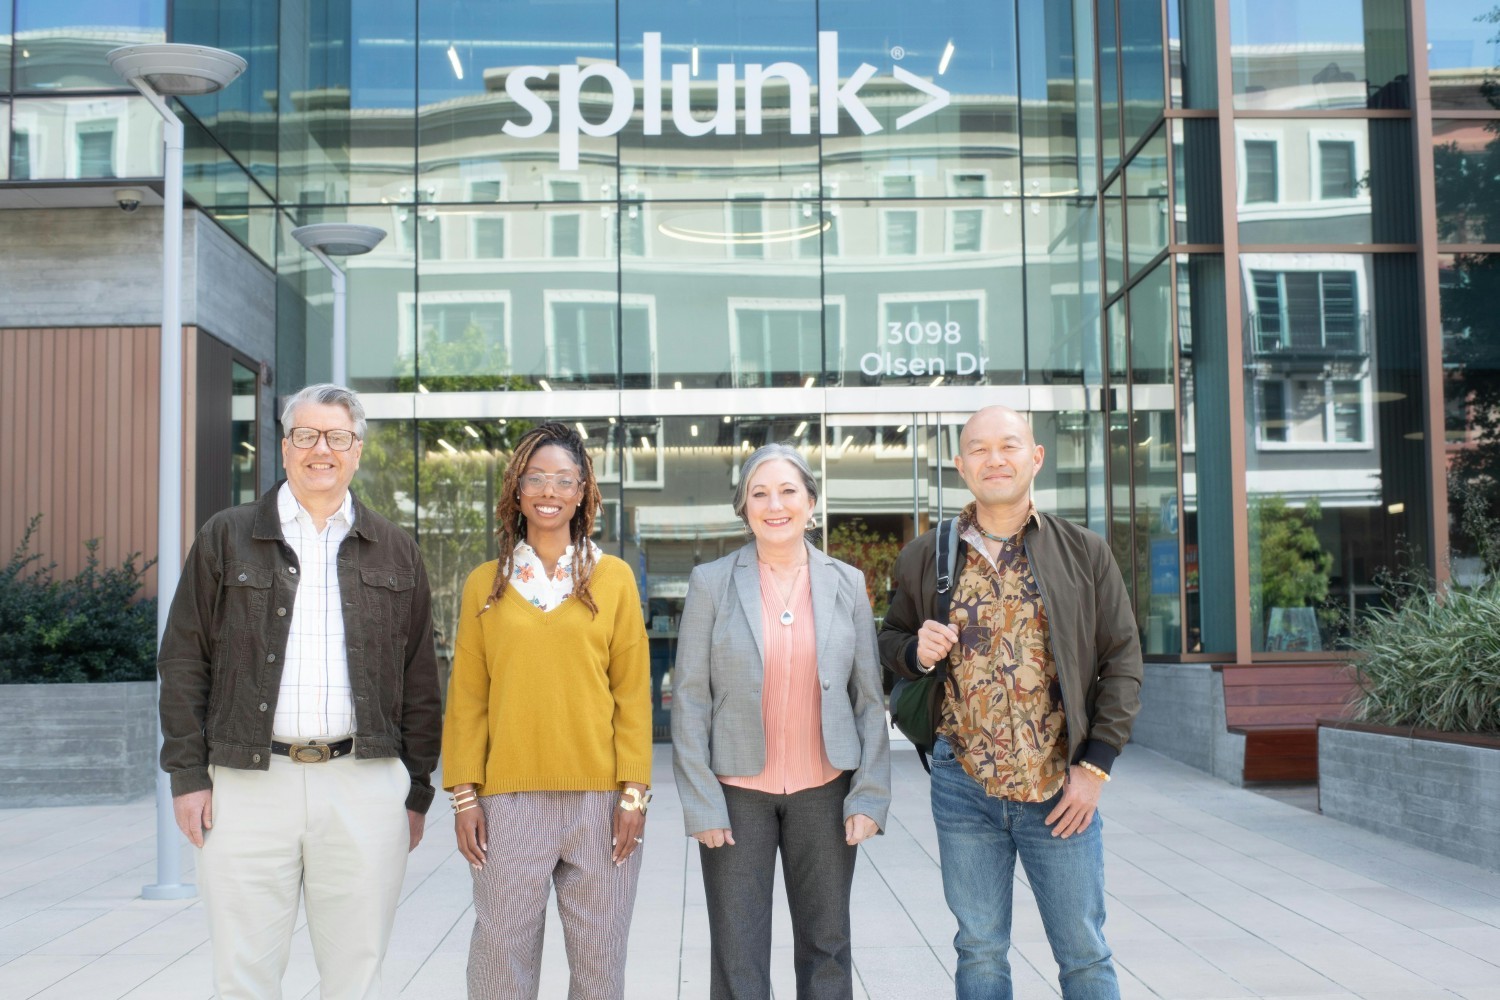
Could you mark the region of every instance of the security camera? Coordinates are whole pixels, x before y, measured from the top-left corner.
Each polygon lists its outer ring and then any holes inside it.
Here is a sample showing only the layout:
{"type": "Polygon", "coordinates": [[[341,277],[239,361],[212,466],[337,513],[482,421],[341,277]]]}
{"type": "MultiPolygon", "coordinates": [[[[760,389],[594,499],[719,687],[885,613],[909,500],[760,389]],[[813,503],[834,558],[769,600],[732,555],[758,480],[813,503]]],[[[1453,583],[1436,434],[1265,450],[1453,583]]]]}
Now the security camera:
{"type": "Polygon", "coordinates": [[[127,213],[133,213],[140,207],[142,200],[142,192],[136,189],[119,189],[114,192],[115,199],[120,209],[127,213]]]}

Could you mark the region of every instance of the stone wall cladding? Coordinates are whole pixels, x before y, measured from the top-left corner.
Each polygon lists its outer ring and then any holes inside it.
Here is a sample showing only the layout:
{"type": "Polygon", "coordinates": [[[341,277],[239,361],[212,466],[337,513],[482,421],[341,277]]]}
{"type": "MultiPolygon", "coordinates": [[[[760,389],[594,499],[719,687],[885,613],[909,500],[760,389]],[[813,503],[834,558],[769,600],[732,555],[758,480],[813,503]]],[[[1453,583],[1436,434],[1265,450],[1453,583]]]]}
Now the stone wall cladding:
{"type": "Polygon", "coordinates": [[[1499,749],[1322,726],[1319,730],[1320,806],[1326,816],[1447,856],[1500,872],[1500,758],[1499,749]]]}
{"type": "Polygon", "coordinates": [[[1146,663],[1141,696],[1142,709],[1135,723],[1131,742],[1146,747],[1187,765],[1200,769],[1234,785],[1243,785],[1244,736],[1227,731],[1222,679],[1209,664],[1146,663]]]}
{"type": "Polygon", "coordinates": [[[75,805],[126,802],[150,793],[154,786],[157,763],[156,722],[156,683],[149,681],[119,683],[10,685],[0,686],[7,710],[7,722],[0,730],[0,807],[75,805]]]}

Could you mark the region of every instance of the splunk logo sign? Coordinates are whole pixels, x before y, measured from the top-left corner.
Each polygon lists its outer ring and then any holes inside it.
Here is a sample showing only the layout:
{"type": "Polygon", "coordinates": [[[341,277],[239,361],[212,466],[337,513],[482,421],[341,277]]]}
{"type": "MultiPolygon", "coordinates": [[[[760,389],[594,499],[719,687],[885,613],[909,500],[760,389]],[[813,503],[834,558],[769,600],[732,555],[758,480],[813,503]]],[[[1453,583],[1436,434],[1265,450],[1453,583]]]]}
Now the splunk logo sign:
{"type": "MultiPolygon", "coordinates": [[[[578,169],[579,136],[605,137],[619,133],[635,113],[636,85],[618,65],[598,63],[589,65],[525,66],[512,70],[505,83],[506,92],[531,118],[527,121],[506,120],[501,131],[514,138],[527,139],[544,134],[553,124],[553,109],[531,86],[556,74],[559,165],[564,170],[578,169]],[[580,106],[584,85],[596,77],[606,82],[612,92],[609,115],[596,124],[585,119],[580,106]]],[[[859,89],[876,74],[877,68],[864,62],[840,85],[838,32],[826,31],[818,34],[818,113],[821,135],[837,135],[840,108],[844,110],[864,134],[879,132],[883,128],[860,99],[859,89]]],[[[769,80],[778,79],[787,87],[791,134],[811,134],[811,81],[805,68],[786,61],[769,64],[747,63],[744,67],[744,134],[759,135],[763,125],[762,92],[769,80]]],[[[690,111],[691,75],[688,64],[671,65],[671,121],[677,132],[687,137],[736,134],[738,110],[734,104],[738,83],[734,63],[717,65],[717,106],[712,118],[697,120],[690,111]]],[[[643,133],[650,136],[663,134],[663,88],[661,34],[652,32],[643,34],[644,76],[641,85],[643,133]]],[[[930,97],[926,103],[898,117],[894,125],[899,130],[948,106],[950,92],[898,66],[892,66],[893,77],[930,97]]]]}

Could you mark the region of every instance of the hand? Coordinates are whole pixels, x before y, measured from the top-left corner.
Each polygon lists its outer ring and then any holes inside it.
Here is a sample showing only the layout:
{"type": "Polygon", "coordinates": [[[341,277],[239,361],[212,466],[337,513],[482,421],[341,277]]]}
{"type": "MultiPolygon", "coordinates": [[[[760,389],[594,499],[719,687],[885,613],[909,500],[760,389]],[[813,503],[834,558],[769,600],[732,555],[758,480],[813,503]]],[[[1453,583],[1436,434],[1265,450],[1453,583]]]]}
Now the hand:
{"type": "Polygon", "coordinates": [[[946,658],[959,638],[958,630],[951,625],[931,620],[923,622],[917,634],[917,660],[924,669],[930,669],[939,661],[946,658]]]}
{"type": "Polygon", "coordinates": [[[856,814],[845,818],[845,824],[846,844],[854,846],[876,835],[879,829],[874,820],[864,814],[856,814]]]}
{"type": "Polygon", "coordinates": [[[196,847],[203,848],[205,831],[212,829],[212,789],[204,789],[174,797],[173,804],[174,816],[178,827],[191,843],[196,847]]]}
{"type": "MultiPolygon", "coordinates": [[[[459,851],[476,871],[483,868],[487,853],[487,832],[483,809],[476,801],[473,806],[465,809],[455,815],[455,832],[459,851]]],[[[464,790],[473,791],[474,785],[455,786],[453,792],[457,794],[464,790]]]]}
{"type": "Polygon", "coordinates": [[[720,828],[701,831],[691,836],[706,848],[718,848],[726,845],[733,846],[735,842],[732,836],[732,831],[728,828],[720,828]]]}
{"type": "MultiPolygon", "coordinates": [[[[612,860],[616,866],[622,865],[640,846],[643,841],[645,818],[645,809],[624,810],[620,806],[623,796],[615,804],[613,819],[612,860]]],[[[624,782],[621,789],[634,788],[644,792],[648,786],[635,782],[624,782]]]]}
{"type": "Polygon", "coordinates": [[[1046,824],[1053,827],[1051,836],[1066,839],[1073,834],[1085,831],[1092,821],[1104,782],[1101,778],[1081,766],[1073,765],[1069,770],[1063,794],[1058,803],[1045,819],[1046,824]]]}
{"type": "Polygon", "coordinates": [[[425,827],[425,814],[408,809],[409,833],[410,837],[408,851],[413,851],[421,841],[425,827]]]}

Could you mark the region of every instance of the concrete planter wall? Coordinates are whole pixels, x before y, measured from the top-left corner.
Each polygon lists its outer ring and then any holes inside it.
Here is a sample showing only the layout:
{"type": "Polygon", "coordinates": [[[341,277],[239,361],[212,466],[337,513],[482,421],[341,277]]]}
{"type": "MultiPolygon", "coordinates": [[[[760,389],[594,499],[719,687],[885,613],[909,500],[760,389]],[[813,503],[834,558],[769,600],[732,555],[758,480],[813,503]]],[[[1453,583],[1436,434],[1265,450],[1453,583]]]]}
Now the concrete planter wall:
{"type": "Polygon", "coordinates": [[[0,698],[4,702],[5,722],[0,728],[0,806],[69,805],[122,802],[150,792],[154,785],[157,762],[156,727],[156,684],[150,681],[116,683],[0,685],[0,698]]]}
{"type": "Polygon", "coordinates": [[[1500,872],[1500,745],[1500,739],[1401,731],[1355,723],[1328,723],[1319,727],[1320,806],[1325,815],[1428,850],[1500,872]]]}
{"type": "Polygon", "coordinates": [[[1134,725],[1131,742],[1151,749],[1180,762],[1207,772],[1233,785],[1243,785],[1245,736],[1227,731],[1223,682],[1210,664],[1176,664],[1147,662],[1144,666],[1144,679],[1141,692],[1141,710],[1134,725]]]}

